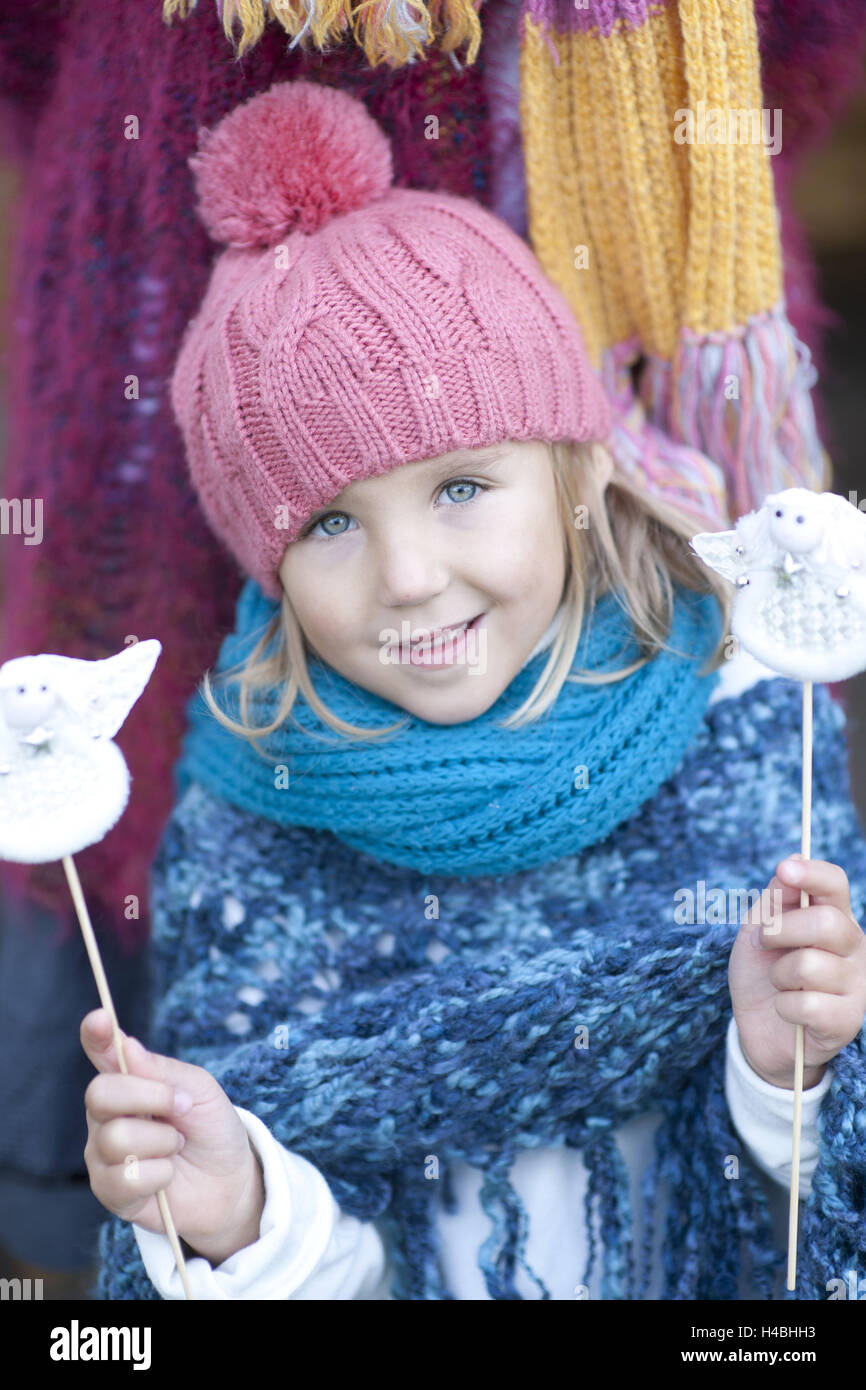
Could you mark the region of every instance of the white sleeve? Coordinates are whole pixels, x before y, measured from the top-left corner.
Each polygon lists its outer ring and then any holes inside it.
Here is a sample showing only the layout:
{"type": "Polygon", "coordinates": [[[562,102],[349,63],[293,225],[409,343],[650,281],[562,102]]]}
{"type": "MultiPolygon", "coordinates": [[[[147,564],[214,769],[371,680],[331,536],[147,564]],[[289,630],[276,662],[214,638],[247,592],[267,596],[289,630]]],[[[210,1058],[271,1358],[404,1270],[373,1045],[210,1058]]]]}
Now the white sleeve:
{"type": "MultiPolygon", "coordinates": [[[[756,1074],[743,1055],[735,1020],[732,1016],[728,1027],[725,1086],[727,1103],[733,1122],[754,1162],[772,1178],[790,1190],[791,1181],[794,1092],[770,1084],[756,1074]]],[[[818,1161],[818,1140],[817,1121],[821,1103],[832,1081],[832,1064],[828,1066],[819,1084],[802,1092],[799,1198],[804,1201],[811,1192],[811,1178],[818,1161]]]]}
{"type": "MultiPolygon", "coordinates": [[[[259,1239],[214,1267],[202,1256],[186,1259],[187,1272],[194,1297],[203,1300],[369,1300],[390,1298],[390,1272],[382,1239],[373,1222],[364,1222],[341,1213],[323,1174],[307,1160],[283,1147],[259,1118],[243,1108],[234,1106],[262,1163],[265,1197],[259,1239]]],[[[186,1296],[167,1234],[149,1232],[132,1222],[137,1245],[148,1276],[163,1299],[184,1300],[186,1296]]]]}

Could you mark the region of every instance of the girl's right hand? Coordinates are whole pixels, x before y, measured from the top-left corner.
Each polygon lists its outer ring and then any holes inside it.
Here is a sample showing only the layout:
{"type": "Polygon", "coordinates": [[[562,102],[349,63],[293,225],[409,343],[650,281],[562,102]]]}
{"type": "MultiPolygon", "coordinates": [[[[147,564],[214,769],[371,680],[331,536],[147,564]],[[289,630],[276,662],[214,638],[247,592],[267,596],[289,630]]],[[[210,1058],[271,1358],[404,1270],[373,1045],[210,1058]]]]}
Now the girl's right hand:
{"type": "Polygon", "coordinates": [[[121,1032],[127,1075],[120,1072],[108,1011],[98,1008],[83,1019],[80,1032],[81,1046],[99,1073],[88,1085],[85,1095],[88,1140],[84,1152],[93,1194],[110,1212],[151,1232],[165,1233],[156,1193],[165,1188],[178,1235],[215,1266],[258,1238],[264,1201],[263,1173],[243,1125],[224,1089],[204,1068],[147,1051],[140,1043],[121,1032]]]}

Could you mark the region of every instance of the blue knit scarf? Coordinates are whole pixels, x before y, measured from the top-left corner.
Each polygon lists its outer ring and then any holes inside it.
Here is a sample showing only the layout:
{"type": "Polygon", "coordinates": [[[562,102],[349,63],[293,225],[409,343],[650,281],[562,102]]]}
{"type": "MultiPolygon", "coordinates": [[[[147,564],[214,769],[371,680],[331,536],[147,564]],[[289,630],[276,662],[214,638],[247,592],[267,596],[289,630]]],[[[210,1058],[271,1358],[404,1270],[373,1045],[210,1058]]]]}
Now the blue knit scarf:
{"type": "MultiPolygon", "coordinates": [[[[639,808],[677,767],[696,732],[718,676],[697,674],[720,635],[720,610],[714,597],[677,589],[673,623],[666,649],[630,676],[611,684],[564,683],[553,706],[537,720],[514,730],[495,726],[530,693],[549,655],[546,651],[529,660],[487,712],[460,725],[434,725],[415,717],[383,746],[349,741],[327,728],[300,694],[289,720],[257,750],[219,724],[197,693],[188,707],[189,726],[175,778],[181,792],[192,778],[233,804],[281,824],[328,830],[348,845],[393,864],[461,876],[493,874],[545,864],[599,840],[639,808]]],[[[612,670],[632,663],[640,654],[627,613],[610,592],[595,605],[582,631],[573,665],[590,670],[612,670]]],[[[313,657],[307,664],[319,697],[338,716],[360,727],[383,727],[406,715],[401,708],[363,689],[313,657]]],[[[223,642],[216,673],[243,661],[279,606],[248,579],[238,601],[236,631],[223,642]]],[[[268,690],[253,702],[255,724],[272,722],[279,692],[268,690]]],[[[236,687],[217,687],[220,706],[237,720],[239,707],[236,687]]]]}
{"type": "MultiPolygon", "coordinates": [[[[453,1298],[438,1258],[437,1199],[453,1210],[451,1164],[464,1161],[484,1173],[480,1199],[491,1225],[477,1258],[492,1299],[516,1299],[518,1267],[549,1297],[543,1280],[527,1261],[528,1216],[509,1177],[519,1150],[565,1146],[579,1150],[589,1175],[585,1216],[598,1211],[603,1247],[603,1299],[646,1297],[659,1184],[668,1186],[663,1258],[665,1299],[737,1299],[743,1273],[759,1297],[769,1297],[784,1267],[759,1176],[731,1122],[724,1091],[725,1035],[732,1011],[726,971],[738,923],[679,925],[673,912],[675,885],[764,886],[778,856],[800,842],[801,700],[797,682],[771,680],[708,710],[675,777],[667,775],[694,728],[711,681],[699,686],[691,663],[661,656],[620,685],[564,686],[550,715],[523,731],[495,731],[486,715],[463,727],[413,724],[397,753],[347,744],[313,762],[300,739],[290,744],[303,769],[290,803],[237,744],[199,722],[186,757],[193,777],[166,828],[154,866],[152,1048],[207,1068],[235,1104],[258,1114],[279,1141],[320,1168],[344,1214],[377,1223],[385,1236],[398,1300],[453,1298]],[[616,1141],[617,1127],[652,1110],[662,1110],[653,1163],[642,1179],[643,1238],[635,1247],[627,1170],[616,1141]],[[474,868],[518,859],[511,874],[449,877],[429,869],[431,862],[474,868]],[[336,830],[334,835],[282,822],[288,814],[336,830]],[[589,766],[589,785],[574,790],[573,767],[589,766]],[[271,819],[243,809],[243,801],[269,806],[271,819]],[[736,1182],[724,1176],[732,1154],[740,1159],[736,1182]],[[416,855],[424,871],[388,862],[416,855]],[[589,1046],[575,1047],[576,1025],[586,1026],[589,1046]],[[440,1162],[440,1181],[428,1180],[429,1156],[440,1162]],[[606,840],[606,829],[648,797],[606,840]],[[395,813],[378,777],[401,804],[395,813]],[[201,780],[237,800],[212,796],[201,780]]],[[[820,1157],[802,1219],[797,1291],[782,1297],[826,1298],[828,1279],[866,1268],[866,1028],[833,1060],[833,1084],[822,1106],[820,1157]]],[[[851,799],[841,714],[823,686],[814,691],[813,855],[845,865],[858,919],[866,906],[866,848],[851,799]]],[[[128,1223],[113,1217],[101,1231],[99,1297],[155,1299],[128,1223]]],[[[344,717],[392,716],[395,710],[321,672],[320,691],[344,717]]],[[[685,647],[709,644],[714,636],[685,602],[674,626],[685,647]]],[[[596,610],[591,653],[610,656],[615,615],[610,604],[596,610]]],[[[239,629],[253,631],[269,612],[249,585],[239,606],[239,629]]],[[[522,696],[539,669],[534,658],[506,691],[503,708],[522,696]]],[[[588,1284],[598,1245],[590,1236],[583,1282],[588,1284]]],[[[562,1211],[563,1227],[583,1221],[580,1211],[562,1211]]],[[[232,641],[223,655],[234,660],[243,642],[232,641]]]]}

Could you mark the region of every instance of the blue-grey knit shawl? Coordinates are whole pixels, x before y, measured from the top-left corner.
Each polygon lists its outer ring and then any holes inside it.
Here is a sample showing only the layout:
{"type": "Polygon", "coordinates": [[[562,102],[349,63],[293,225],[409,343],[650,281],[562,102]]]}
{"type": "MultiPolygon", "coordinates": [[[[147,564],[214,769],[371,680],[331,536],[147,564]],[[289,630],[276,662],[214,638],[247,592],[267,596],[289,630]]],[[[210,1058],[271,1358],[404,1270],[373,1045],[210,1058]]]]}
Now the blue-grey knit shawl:
{"type": "MultiPolygon", "coordinates": [[[[866,1028],[836,1056],[819,1120],[819,1160],[801,1217],[797,1291],[782,1291],[785,1251],[776,1246],[761,1179],[730,1118],[724,1094],[725,1034],[731,1011],[726,970],[737,921],[676,923],[678,889],[761,890],[781,857],[800,845],[801,687],[777,678],[710,706],[681,765],[614,834],[548,864],[498,877],[448,877],[396,866],[348,846],[330,833],[280,824],[238,808],[191,782],[165,829],[153,875],[154,1018],[150,1046],[208,1068],[235,1103],[259,1115],[279,1141],[322,1170],[343,1212],[381,1224],[395,1272],[393,1294],[402,1300],[451,1298],[438,1258],[436,1196],[449,1197],[449,1164],[463,1160],[483,1170],[482,1200],[491,1225],[477,1259],[493,1299],[516,1299],[515,1272],[525,1261],[527,1215],[507,1175],[519,1149],[566,1145],[580,1150],[590,1174],[586,1211],[562,1210],[562,1227],[583,1226],[592,1204],[601,1216],[602,1250],[590,1240],[584,1284],[601,1257],[603,1299],[641,1299],[648,1288],[654,1225],[664,1220],[663,1299],[737,1299],[742,1282],[759,1297],[827,1298],[829,1281],[866,1268],[866,1028]],[[643,1188],[644,1237],[634,1246],[627,1169],[613,1133],[625,1121],[657,1108],[664,1114],[643,1188]],[[654,1209],[660,1179],[668,1183],[667,1213],[654,1209]],[[588,1029],[588,1047],[574,1047],[577,1027],[588,1029]],[[440,1179],[430,1181],[429,1155],[439,1159],[440,1179]]],[[[842,712],[822,685],[815,688],[812,855],[842,864],[851,879],[853,914],[862,921],[866,901],[866,846],[850,796],[842,712]]],[[[157,1298],[139,1256],[131,1224],[112,1218],[101,1228],[98,1298],[157,1298]]],[[[531,1271],[544,1298],[543,1271],[531,1271]]]]}

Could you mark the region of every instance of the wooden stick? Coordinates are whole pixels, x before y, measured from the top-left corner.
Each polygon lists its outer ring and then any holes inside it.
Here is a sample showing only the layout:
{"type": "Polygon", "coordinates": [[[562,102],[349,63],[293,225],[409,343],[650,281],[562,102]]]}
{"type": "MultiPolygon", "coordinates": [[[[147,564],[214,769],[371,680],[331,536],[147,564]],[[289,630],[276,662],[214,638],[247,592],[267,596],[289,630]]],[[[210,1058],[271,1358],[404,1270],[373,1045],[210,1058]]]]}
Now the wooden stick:
{"type": "MultiPolygon", "coordinates": [[[[115,1048],[121,1072],[129,1075],[123,1051],[120,1030],[110,991],[74,862],[71,856],[67,855],[62,860],[102,1005],[108,1013],[111,1021],[115,1048]]],[[[165,1190],[160,1190],[156,1194],[165,1229],[170,1241],[187,1299],[194,1300],[183,1255],[169,1207],[165,1190]]]]}
{"type": "MultiPolygon", "coordinates": [[[[794,1290],[796,1286],[796,1270],[802,1098],[804,1071],[804,1025],[796,1024],[795,1048],[794,1104],[788,1250],[787,1290],[794,1290]]],[[[801,852],[805,860],[810,856],[812,742],[812,681],[804,681],[803,686],[803,725],[801,852]]],[[[809,905],[809,894],[801,888],[800,901],[801,908],[809,905]]]]}

